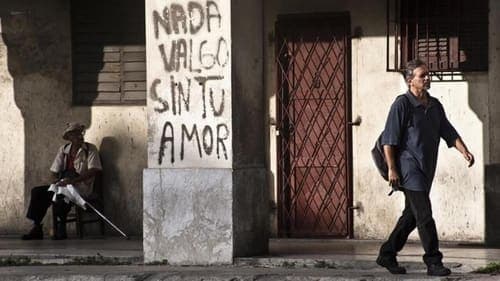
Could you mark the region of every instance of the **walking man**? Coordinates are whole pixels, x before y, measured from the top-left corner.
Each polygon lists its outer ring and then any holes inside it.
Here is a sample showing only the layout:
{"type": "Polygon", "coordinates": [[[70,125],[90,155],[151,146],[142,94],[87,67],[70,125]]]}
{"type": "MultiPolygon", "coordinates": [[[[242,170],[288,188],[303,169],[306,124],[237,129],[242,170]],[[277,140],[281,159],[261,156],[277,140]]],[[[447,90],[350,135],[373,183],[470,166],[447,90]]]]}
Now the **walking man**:
{"type": "Polygon", "coordinates": [[[398,265],[396,257],[405,244],[410,233],[417,227],[420,239],[425,252],[423,259],[427,267],[427,275],[444,276],[451,274],[451,270],[443,266],[436,227],[432,214],[431,204],[429,195],[435,172],[440,138],[444,139],[449,147],[455,147],[464,157],[470,168],[474,163],[474,157],[469,151],[455,129],[447,119],[442,104],[428,93],[430,86],[430,80],[428,68],[425,63],[419,60],[408,61],[404,76],[409,88],[408,93],[398,96],[392,105],[385,126],[382,141],[385,157],[387,159],[389,184],[403,190],[405,197],[405,208],[394,229],[386,242],[382,245],[376,263],[394,274],[406,274],[406,269],[398,265]]]}

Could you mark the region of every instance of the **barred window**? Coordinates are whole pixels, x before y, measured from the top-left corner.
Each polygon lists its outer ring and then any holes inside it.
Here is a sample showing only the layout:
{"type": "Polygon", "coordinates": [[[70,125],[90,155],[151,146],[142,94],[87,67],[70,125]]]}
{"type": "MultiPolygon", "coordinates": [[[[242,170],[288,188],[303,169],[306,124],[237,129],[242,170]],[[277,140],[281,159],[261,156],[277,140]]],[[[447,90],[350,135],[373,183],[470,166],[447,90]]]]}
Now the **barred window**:
{"type": "Polygon", "coordinates": [[[455,72],[488,71],[488,0],[387,0],[387,70],[392,71],[401,71],[408,61],[417,58],[426,62],[431,72],[455,72]]]}
{"type": "Polygon", "coordinates": [[[145,6],[144,1],[132,0],[73,0],[71,4],[73,71],[73,104],[78,105],[118,105],[122,104],[137,105],[146,105],[146,74],[145,41],[145,6]]]}

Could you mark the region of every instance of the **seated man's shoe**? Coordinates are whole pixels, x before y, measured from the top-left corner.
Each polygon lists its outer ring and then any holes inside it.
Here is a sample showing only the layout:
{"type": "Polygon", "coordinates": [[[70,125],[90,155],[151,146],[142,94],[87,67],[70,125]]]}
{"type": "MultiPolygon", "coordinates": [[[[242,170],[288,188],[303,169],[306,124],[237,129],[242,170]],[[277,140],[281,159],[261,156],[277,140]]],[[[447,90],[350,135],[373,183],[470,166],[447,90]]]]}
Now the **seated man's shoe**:
{"type": "Polygon", "coordinates": [[[379,256],[376,261],[377,264],[385,268],[392,274],[406,274],[406,269],[403,267],[399,266],[396,260],[394,259],[389,259],[379,256]]]}
{"type": "Polygon", "coordinates": [[[451,274],[451,270],[445,267],[441,264],[432,264],[428,266],[427,271],[427,275],[434,276],[446,276],[451,274]]]}
{"type": "Polygon", "coordinates": [[[20,238],[23,240],[42,240],[43,238],[43,234],[42,225],[34,225],[32,229],[26,234],[25,234],[20,238]]]}

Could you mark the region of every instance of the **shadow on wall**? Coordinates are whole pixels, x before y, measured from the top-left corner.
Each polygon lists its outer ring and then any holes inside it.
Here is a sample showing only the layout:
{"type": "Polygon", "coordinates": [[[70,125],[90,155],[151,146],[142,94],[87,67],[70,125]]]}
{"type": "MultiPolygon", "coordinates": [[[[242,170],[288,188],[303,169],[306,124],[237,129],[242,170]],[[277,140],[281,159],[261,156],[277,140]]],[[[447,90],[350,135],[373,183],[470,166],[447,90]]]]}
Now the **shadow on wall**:
{"type": "MultiPolygon", "coordinates": [[[[0,5],[0,13],[2,21],[2,35],[8,51],[8,69],[12,78],[16,105],[21,111],[24,121],[25,155],[24,163],[25,167],[25,208],[29,199],[30,190],[34,186],[46,183],[49,178],[49,168],[57,152],[58,147],[64,143],[61,137],[67,122],[77,121],[89,127],[91,123],[90,107],[72,107],[71,43],[69,1],[57,0],[50,1],[9,1],[0,5]],[[17,7],[9,6],[14,2],[17,7]]],[[[23,132],[11,132],[14,134],[23,132]]]]}
{"type": "MultiPolygon", "coordinates": [[[[119,157],[122,149],[121,150],[120,142],[116,140],[116,138],[107,136],[103,138],[99,148],[100,155],[102,160],[103,173],[102,186],[103,191],[104,211],[105,214],[110,214],[110,219],[114,222],[118,221],[113,217],[120,214],[113,211],[114,210],[124,210],[115,204],[114,205],[115,200],[111,201],[110,199],[115,199],[120,197],[120,190],[124,183],[121,182],[119,168],[116,161],[119,157]]],[[[114,233],[114,231],[107,225],[106,233],[114,233]]]]}
{"type": "Polygon", "coordinates": [[[485,99],[490,100],[487,96],[489,92],[488,85],[488,79],[478,79],[478,75],[470,74],[465,77],[469,84],[469,105],[481,120],[483,124],[483,142],[484,144],[483,151],[485,159],[484,172],[484,179],[485,227],[485,243],[489,246],[500,246],[500,220],[497,219],[500,212],[500,191],[498,187],[500,186],[500,163],[495,163],[493,154],[495,152],[490,144],[494,133],[489,129],[494,127],[492,122],[500,119],[499,112],[490,111],[488,107],[490,102],[485,103],[485,99]],[[487,161],[489,157],[494,161],[487,161]],[[490,120],[488,123],[488,116],[490,120]]]}
{"type": "MultiPolygon", "coordinates": [[[[471,73],[463,76],[468,83],[468,89],[469,105],[473,111],[481,121],[483,125],[483,142],[484,168],[484,195],[485,217],[485,244],[489,246],[500,246],[500,220],[497,219],[500,212],[500,192],[497,187],[500,186],[500,163],[491,163],[487,160],[494,151],[491,151],[490,139],[491,133],[488,128],[492,127],[488,118],[495,121],[495,113],[490,111],[488,107],[488,86],[489,81],[486,75],[482,73],[475,74],[471,73]]],[[[472,140],[475,136],[465,136],[472,140]]]]}

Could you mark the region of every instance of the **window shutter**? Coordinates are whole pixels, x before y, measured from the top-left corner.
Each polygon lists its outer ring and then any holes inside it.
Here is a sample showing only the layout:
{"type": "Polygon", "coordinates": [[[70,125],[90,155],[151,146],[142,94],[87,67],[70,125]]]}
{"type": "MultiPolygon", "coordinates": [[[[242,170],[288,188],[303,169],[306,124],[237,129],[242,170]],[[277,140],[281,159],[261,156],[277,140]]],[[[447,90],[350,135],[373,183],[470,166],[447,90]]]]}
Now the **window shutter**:
{"type": "Polygon", "coordinates": [[[72,4],[73,64],[73,91],[74,103],[78,105],[90,105],[103,104],[108,105],[131,104],[144,105],[146,101],[146,80],[144,2],[131,0],[125,1],[110,0],[101,2],[96,0],[83,1],[74,0],[72,4]]]}
{"type": "Polygon", "coordinates": [[[456,1],[431,1],[428,0],[419,2],[419,12],[416,30],[417,35],[414,39],[416,45],[413,53],[415,58],[420,58],[426,61],[431,71],[445,71],[453,69],[458,69],[459,65],[458,36],[457,16],[459,15],[456,1]]]}

